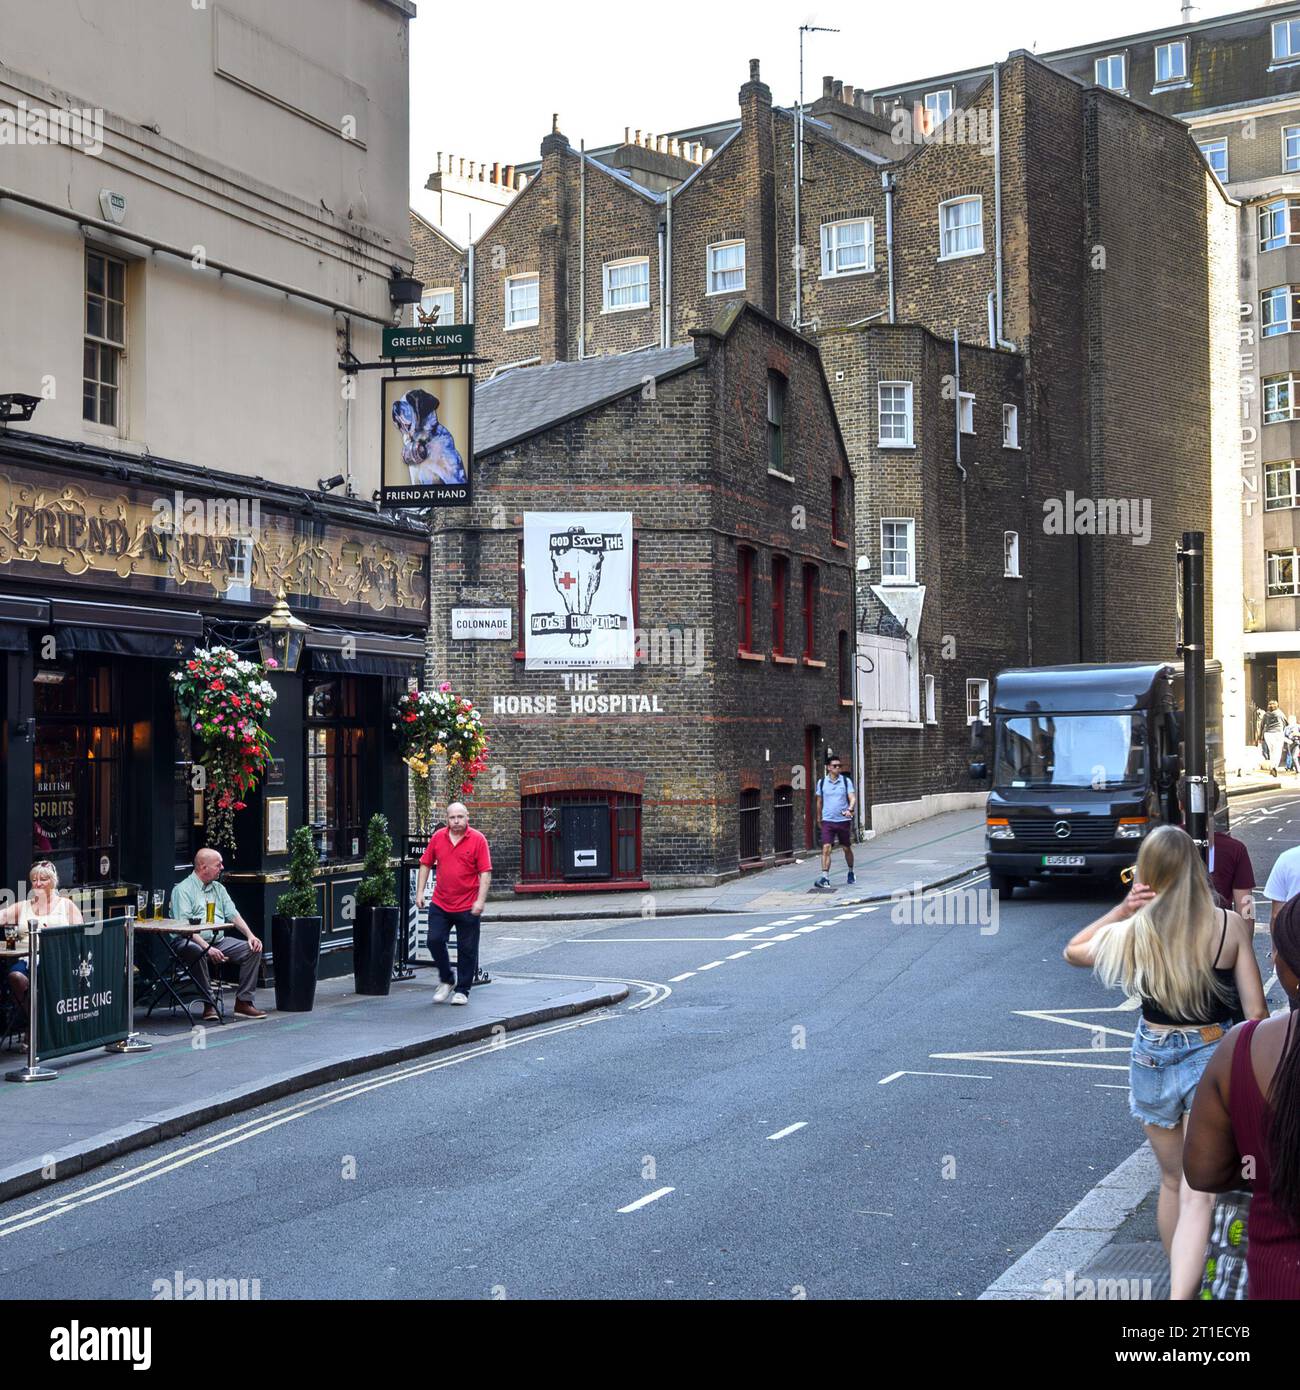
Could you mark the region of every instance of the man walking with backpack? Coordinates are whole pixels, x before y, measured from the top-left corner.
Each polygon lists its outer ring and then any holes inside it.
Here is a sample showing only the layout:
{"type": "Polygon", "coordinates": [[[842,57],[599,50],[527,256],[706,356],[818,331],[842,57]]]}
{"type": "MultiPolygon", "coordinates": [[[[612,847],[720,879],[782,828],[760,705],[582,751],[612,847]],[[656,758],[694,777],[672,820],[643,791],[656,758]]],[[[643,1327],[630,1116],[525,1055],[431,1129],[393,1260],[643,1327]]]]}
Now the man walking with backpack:
{"type": "Polygon", "coordinates": [[[854,884],[852,837],[853,814],[857,797],[851,778],[841,775],[841,759],[832,755],[826,766],[826,774],[816,784],[817,818],[821,825],[822,875],[814,885],[820,888],[831,888],[829,872],[834,845],[838,842],[843,848],[847,869],[847,884],[854,884]]]}

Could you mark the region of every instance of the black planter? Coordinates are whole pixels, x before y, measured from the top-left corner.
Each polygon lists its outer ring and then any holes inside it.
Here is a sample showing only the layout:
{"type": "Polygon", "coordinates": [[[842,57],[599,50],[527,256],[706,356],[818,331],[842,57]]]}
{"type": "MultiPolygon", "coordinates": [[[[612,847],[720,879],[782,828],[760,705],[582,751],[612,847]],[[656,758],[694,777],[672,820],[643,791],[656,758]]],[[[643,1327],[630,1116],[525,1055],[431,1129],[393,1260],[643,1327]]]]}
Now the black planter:
{"type": "Polygon", "coordinates": [[[307,1012],[313,1009],[322,927],[322,917],[288,917],[277,915],[272,918],[272,946],[276,1008],[282,1012],[307,1012]]]}
{"type": "Polygon", "coordinates": [[[354,976],[356,994],[389,995],[398,936],[399,908],[393,907],[359,907],[354,927],[354,976]]]}

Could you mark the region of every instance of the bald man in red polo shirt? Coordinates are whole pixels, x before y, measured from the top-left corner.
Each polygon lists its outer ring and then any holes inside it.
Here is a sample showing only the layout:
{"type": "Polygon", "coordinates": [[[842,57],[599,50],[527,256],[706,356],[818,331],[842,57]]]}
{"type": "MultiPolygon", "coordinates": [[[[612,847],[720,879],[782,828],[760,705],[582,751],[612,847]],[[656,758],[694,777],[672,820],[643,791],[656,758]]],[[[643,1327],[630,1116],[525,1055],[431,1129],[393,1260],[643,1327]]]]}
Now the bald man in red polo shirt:
{"type": "Polygon", "coordinates": [[[422,906],[430,869],[437,868],[428,921],[428,944],[441,980],[433,995],[433,1002],[465,1005],[477,971],[481,918],[491,880],[491,862],[488,844],[481,832],[469,827],[469,812],[463,803],[455,802],[447,807],[447,826],[433,833],[421,858],[416,889],[417,904],[422,906]],[[449,934],[454,924],[457,934],[457,967],[454,985],[448,949],[449,934]]]}

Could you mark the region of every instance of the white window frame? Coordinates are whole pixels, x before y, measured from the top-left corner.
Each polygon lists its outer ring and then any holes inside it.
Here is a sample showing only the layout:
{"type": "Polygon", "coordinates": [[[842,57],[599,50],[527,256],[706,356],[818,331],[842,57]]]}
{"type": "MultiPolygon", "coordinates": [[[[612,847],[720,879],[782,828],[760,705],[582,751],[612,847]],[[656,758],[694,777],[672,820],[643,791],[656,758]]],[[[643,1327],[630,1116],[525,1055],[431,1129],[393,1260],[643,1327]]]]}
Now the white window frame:
{"type": "Polygon", "coordinates": [[[123,258],[92,243],[82,247],[82,282],[81,309],[83,318],[82,353],[82,424],[93,432],[125,436],[126,432],[126,404],[127,398],[126,365],[129,295],[129,263],[123,258]],[[89,260],[93,255],[103,262],[105,280],[102,294],[91,294],[89,260]],[[89,323],[91,298],[99,300],[103,332],[92,335],[89,323]],[[113,418],[111,422],[101,418],[102,391],[105,386],[113,391],[113,418]],[[84,397],[87,380],[95,387],[95,413],[90,419],[85,416],[84,397]],[[94,378],[85,377],[84,350],[88,344],[94,351],[96,364],[94,378]],[[120,300],[111,293],[111,269],[114,265],[121,270],[122,291],[120,300]],[[115,337],[111,331],[112,305],[120,309],[121,333],[115,337]],[[100,373],[105,359],[112,359],[115,380],[109,381],[100,373]]]}
{"type": "Polygon", "coordinates": [[[1282,154],[1282,172],[1300,172],[1300,125],[1282,126],[1281,132],[1282,154]],[[1294,153],[1288,153],[1288,142],[1294,144],[1294,153]]]}
{"type": "Polygon", "coordinates": [[[1290,196],[1279,196],[1257,206],[1258,249],[1261,253],[1300,243],[1300,197],[1290,196]]]}
{"type": "Polygon", "coordinates": [[[1271,550],[1266,552],[1266,597],[1291,597],[1300,596],[1300,553],[1293,549],[1271,550]],[[1291,578],[1289,586],[1281,577],[1282,565],[1288,562],[1291,568],[1291,578]]]}
{"type": "Polygon", "coordinates": [[[1272,41],[1272,60],[1274,64],[1286,64],[1300,62],[1300,18],[1288,18],[1273,22],[1271,27],[1272,41]],[[1279,36],[1284,36],[1285,52],[1279,52],[1279,36]]]}
{"type": "Polygon", "coordinates": [[[538,326],[540,322],[540,282],[538,273],[526,272],[504,278],[503,290],[505,315],[504,330],[511,331],[538,326]],[[512,293],[516,287],[525,285],[530,282],[537,288],[537,302],[534,315],[531,319],[514,319],[511,299],[512,293]]]}
{"type": "Polygon", "coordinates": [[[450,296],[450,316],[445,318],[440,314],[435,326],[440,328],[450,324],[455,324],[455,288],[450,286],[426,287],[419,304],[412,306],[412,326],[418,328],[420,324],[419,311],[428,312],[434,299],[438,297],[450,296]]]}
{"type": "Polygon", "coordinates": [[[634,256],[604,262],[602,267],[603,299],[602,313],[617,313],[647,309],[651,306],[650,289],[649,256],[634,256]],[[611,291],[632,288],[639,288],[641,283],[638,279],[621,286],[611,286],[611,271],[630,266],[645,266],[644,298],[631,303],[615,304],[611,302],[611,291]]]}
{"type": "Polygon", "coordinates": [[[1198,147],[1210,168],[1221,183],[1227,183],[1229,175],[1228,171],[1229,167],[1227,143],[1226,137],[1220,137],[1204,141],[1197,141],[1198,147]],[[1222,155],[1223,169],[1221,173],[1215,166],[1214,157],[1217,153],[1222,155]]]}
{"type": "Polygon", "coordinates": [[[875,272],[874,247],[874,218],[842,219],[821,224],[820,232],[821,244],[821,279],[843,278],[875,272]],[[840,248],[838,229],[850,226],[863,226],[864,264],[843,269],[837,267],[840,248]]]}
{"type": "Polygon", "coordinates": [[[1004,403],[1002,408],[1003,422],[1003,447],[1010,449],[1020,449],[1018,425],[1018,404],[1004,403]]]}
{"type": "Polygon", "coordinates": [[[936,703],[936,677],[927,673],[924,677],[924,719],[926,724],[931,725],[937,724],[936,703]]]}
{"type": "Polygon", "coordinates": [[[922,104],[926,115],[927,133],[937,129],[950,117],[954,108],[954,89],[950,87],[929,92],[923,95],[922,104]],[[943,98],[946,98],[946,110],[940,114],[939,109],[943,104],[943,98]]]}
{"type": "Polygon", "coordinates": [[[1264,467],[1264,511],[1275,511],[1300,507],[1300,463],[1294,460],[1266,463],[1264,467]],[[1277,500],[1271,500],[1268,486],[1270,475],[1277,476],[1285,472],[1288,476],[1289,484],[1289,492],[1283,492],[1277,500]]]}
{"type": "Polygon", "coordinates": [[[1300,286],[1280,285],[1260,292],[1260,337],[1277,337],[1300,330],[1300,286]],[[1279,296],[1284,303],[1285,317],[1268,317],[1264,308],[1277,304],[1279,296]]]}
{"type": "Polygon", "coordinates": [[[949,199],[940,203],[938,208],[940,254],[937,259],[945,261],[984,254],[983,203],[982,195],[976,194],[949,199]],[[960,224],[955,227],[945,227],[945,214],[948,210],[971,204],[977,205],[978,215],[974,222],[960,224]],[[973,228],[978,232],[978,245],[958,250],[947,250],[949,239],[954,233],[959,235],[973,228]]]}
{"type": "Polygon", "coordinates": [[[882,517],[880,523],[880,583],[884,586],[907,586],[916,584],[915,539],[915,519],[908,517],[882,517]],[[887,556],[897,556],[901,554],[906,557],[906,572],[902,575],[888,573],[887,556]],[[896,544],[886,545],[886,527],[904,527],[905,544],[901,547],[896,544]]]}
{"type": "MultiPolygon", "coordinates": [[[[877,442],[880,449],[914,447],[914,428],[913,387],[911,381],[883,380],[878,382],[877,405],[877,442]],[[883,391],[887,388],[897,388],[905,391],[905,438],[884,437],[883,426],[885,413],[883,409],[883,391]]],[[[890,417],[895,418],[900,412],[891,410],[890,417]]]]}
{"type": "Polygon", "coordinates": [[[233,536],[227,558],[227,568],[230,577],[222,597],[234,601],[248,601],[251,597],[251,591],[255,538],[250,536],[233,536]]]}
{"type": "Polygon", "coordinates": [[[1127,51],[1105,55],[1094,60],[1094,85],[1119,93],[1128,93],[1127,51]],[[1103,64],[1108,78],[1110,74],[1111,65],[1117,61],[1120,66],[1120,82],[1116,86],[1107,80],[1103,80],[1102,74],[1103,64]]]}
{"type": "Polygon", "coordinates": [[[1188,41],[1183,38],[1155,46],[1155,88],[1162,88],[1188,81],[1188,41]],[[1161,54],[1179,51],[1181,71],[1160,77],[1161,54]]]}
{"type": "Polygon", "coordinates": [[[990,681],[985,678],[967,678],[966,683],[966,722],[968,726],[972,724],[978,719],[988,722],[990,681]],[[974,693],[976,713],[971,713],[972,693],[974,693]]]}
{"type": "Polygon", "coordinates": [[[974,419],[975,395],[969,392],[958,392],[960,432],[965,435],[975,435],[974,419]]]}
{"type": "Polygon", "coordinates": [[[1262,378],[1262,404],[1264,424],[1283,423],[1300,418],[1300,377],[1288,373],[1262,378]],[[1286,397],[1285,404],[1281,404],[1280,397],[1284,391],[1286,397]],[[1270,410],[1269,395],[1273,395],[1274,403],[1270,410]]]}
{"type": "Polygon", "coordinates": [[[711,296],[727,294],[732,295],[742,292],[745,288],[746,268],[745,239],[740,238],[709,244],[706,248],[706,295],[711,296]],[[720,269],[715,266],[715,253],[736,246],[740,248],[740,267],[725,267],[720,269]],[[738,268],[741,282],[737,285],[714,288],[715,276],[735,274],[738,268]]]}
{"type": "Polygon", "coordinates": [[[1021,578],[1020,561],[1020,540],[1019,533],[1015,531],[1004,531],[1004,578],[1021,578]]]}

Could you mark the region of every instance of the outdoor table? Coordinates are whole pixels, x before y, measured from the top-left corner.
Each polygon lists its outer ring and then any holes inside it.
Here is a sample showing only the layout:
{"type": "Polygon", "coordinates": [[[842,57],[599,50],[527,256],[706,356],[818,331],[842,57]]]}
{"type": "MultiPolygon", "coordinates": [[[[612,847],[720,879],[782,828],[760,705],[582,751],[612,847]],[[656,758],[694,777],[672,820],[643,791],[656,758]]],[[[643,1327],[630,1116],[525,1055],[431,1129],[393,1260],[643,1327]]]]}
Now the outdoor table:
{"type": "MultiPolygon", "coordinates": [[[[4,971],[0,976],[0,987],[3,991],[3,997],[0,997],[0,1042],[21,1031],[26,1031],[25,1019],[21,1029],[15,1028],[15,1018],[21,1012],[14,1001],[8,985],[8,972],[4,971]]],[[[3,935],[0,935],[0,961],[17,960],[27,960],[29,954],[27,946],[9,948],[3,944],[3,935]]]]}
{"type": "Polygon", "coordinates": [[[185,919],[135,919],[136,935],[154,935],[160,938],[173,963],[170,973],[159,971],[146,952],[141,957],[152,978],[148,981],[154,992],[146,1012],[149,1017],[165,992],[192,1018],[188,1002],[182,998],[174,985],[180,971],[194,984],[202,999],[217,1012],[219,1021],[224,1024],[225,1019],[220,999],[220,992],[204,986],[198,974],[181,954],[175,937],[198,938],[206,954],[212,949],[213,942],[204,942],[199,935],[204,931],[221,932],[227,924],[221,922],[192,924],[185,919]]]}

